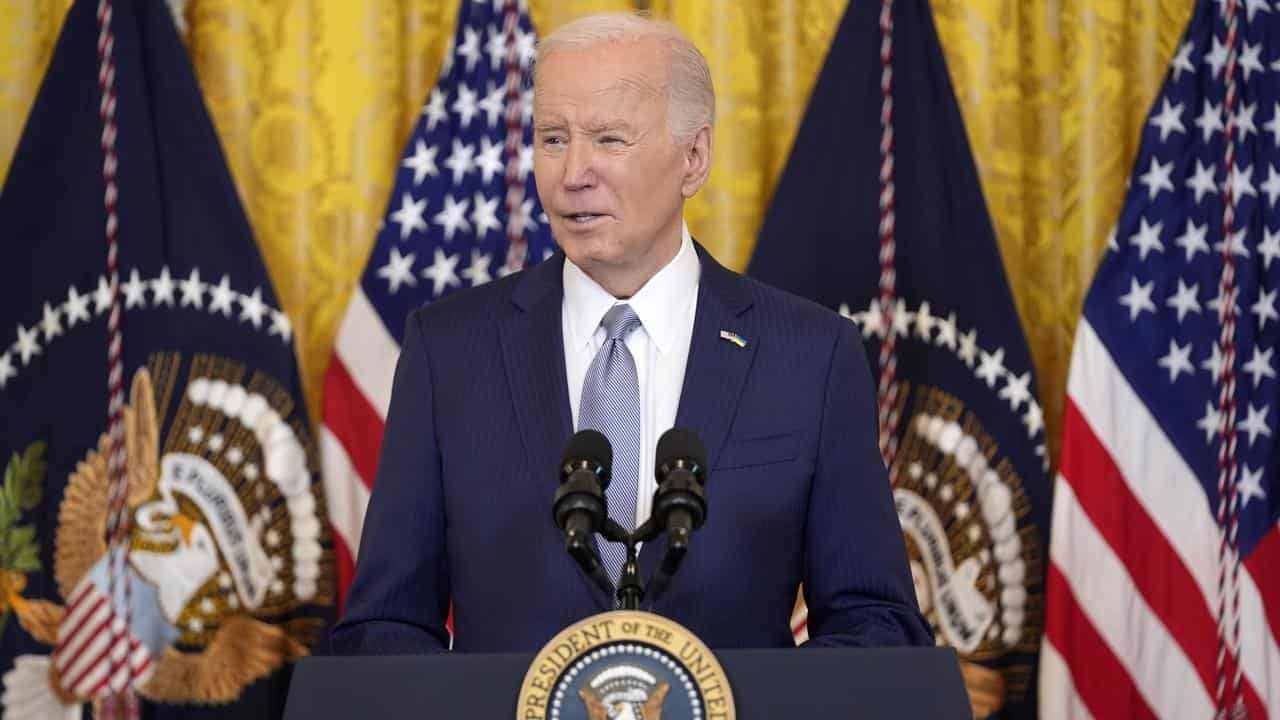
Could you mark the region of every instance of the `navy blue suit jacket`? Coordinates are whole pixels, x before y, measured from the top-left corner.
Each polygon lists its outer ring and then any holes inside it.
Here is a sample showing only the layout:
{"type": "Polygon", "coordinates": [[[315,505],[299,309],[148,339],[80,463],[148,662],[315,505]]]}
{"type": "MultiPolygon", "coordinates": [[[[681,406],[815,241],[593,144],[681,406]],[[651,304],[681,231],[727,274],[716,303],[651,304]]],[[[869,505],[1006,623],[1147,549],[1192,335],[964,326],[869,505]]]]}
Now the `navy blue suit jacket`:
{"type": "MultiPolygon", "coordinates": [[[[398,364],[377,478],[365,521],[354,581],[342,620],[332,633],[333,650],[349,654],[424,653],[449,647],[445,621],[452,599],[456,650],[478,652],[535,651],[561,629],[585,617],[612,609],[612,600],[592,584],[568,555],[550,511],[562,448],[572,433],[561,325],[563,256],[559,254],[529,270],[434,303],[410,315],[398,364]]],[[[673,584],[652,610],[685,625],[713,648],[791,646],[789,621],[798,586],[803,581],[813,645],[933,644],[931,632],[917,609],[903,539],[877,446],[873,388],[862,344],[854,326],[829,310],[722,268],[699,246],[702,270],[691,344],[676,424],[698,432],[708,451],[707,515],[673,584]],[[744,348],[719,337],[727,329],[747,340],[744,348]]],[[[666,548],[661,539],[644,544],[639,558],[643,579],[651,576],[666,548]]]]}

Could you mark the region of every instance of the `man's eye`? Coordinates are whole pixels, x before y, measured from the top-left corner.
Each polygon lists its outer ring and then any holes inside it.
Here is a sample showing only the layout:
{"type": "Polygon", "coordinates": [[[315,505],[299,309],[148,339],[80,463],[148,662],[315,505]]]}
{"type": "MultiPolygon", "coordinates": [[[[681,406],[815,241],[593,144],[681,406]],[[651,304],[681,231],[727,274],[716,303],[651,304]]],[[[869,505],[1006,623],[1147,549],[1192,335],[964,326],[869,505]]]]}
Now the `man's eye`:
{"type": "Polygon", "coordinates": [[[541,143],[545,146],[557,146],[563,144],[563,139],[559,137],[555,136],[544,136],[541,143]]]}
{"type": "Polygon", "coordinates": [[[621,137],[615,136],[604,136],[601,138],[601,142],[607,144],[620,144],[624,141],[621,137]]]}

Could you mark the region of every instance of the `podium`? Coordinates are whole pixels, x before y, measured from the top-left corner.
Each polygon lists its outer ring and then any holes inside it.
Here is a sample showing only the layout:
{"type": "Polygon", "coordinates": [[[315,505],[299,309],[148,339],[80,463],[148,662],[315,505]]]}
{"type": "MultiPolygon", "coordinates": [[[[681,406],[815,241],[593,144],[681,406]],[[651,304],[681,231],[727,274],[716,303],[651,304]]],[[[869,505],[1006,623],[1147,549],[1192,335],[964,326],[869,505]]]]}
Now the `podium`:
{"type": "MultiPolygon", "coordinates": [[[[770,650],[721,650],[715,652],[733,690],[739,720],[836,717],[863,720],[918,718],[942,720],[972,718],[955,651],[949,648],[811,649],[790,648],[770,650]]],[[[284,718],[291,720],[400,717],[514,720],[521,683],[534,658],[532,654],[487,655],[444,654],[428,656],[314,657],[303,659],[294,671],[284,718]]]]}

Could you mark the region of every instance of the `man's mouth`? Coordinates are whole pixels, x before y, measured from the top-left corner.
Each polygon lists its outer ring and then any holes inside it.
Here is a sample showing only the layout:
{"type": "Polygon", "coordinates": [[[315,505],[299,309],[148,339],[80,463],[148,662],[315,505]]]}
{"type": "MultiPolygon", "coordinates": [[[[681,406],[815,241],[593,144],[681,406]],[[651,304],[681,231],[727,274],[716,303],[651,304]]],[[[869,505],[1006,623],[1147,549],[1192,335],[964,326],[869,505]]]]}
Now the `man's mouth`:
{"type": "Polygon", "coordinates": [[[605,216],[604,215],[592,213],[573,213],[565,216],[570,222],[578,224],[587,224],[605,216]]]}

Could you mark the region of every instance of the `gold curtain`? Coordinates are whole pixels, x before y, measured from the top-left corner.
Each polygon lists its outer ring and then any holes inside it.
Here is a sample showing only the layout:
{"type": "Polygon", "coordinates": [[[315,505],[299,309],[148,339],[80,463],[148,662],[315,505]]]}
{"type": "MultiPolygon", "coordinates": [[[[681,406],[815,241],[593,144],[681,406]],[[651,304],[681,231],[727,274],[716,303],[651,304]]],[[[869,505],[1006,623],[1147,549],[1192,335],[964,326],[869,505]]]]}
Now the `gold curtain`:
{"type": "MultiPolygon", "coordinates": [[[[184,20],[194,63],[238,187],[284,307],[298,329],[299,353],[313,419],[318,417],[320,382],[337,326],[380,222],[402,145],[436,74],[456,17],[458,0],[309,0],[170,0],[184,20]]],[[[1035,358],[1054,451],[1060,424],[1066,370],[1076,318],[1110,224],[1118,212],[1143,120],[1192,7],[1190,0],[931,0],[1020,314],[1035,358]]],[[[719,115],[712,180],[687,209],[692,231],[730,266],[743,269],[845,0],[530,0],[534,21],[542,33],[589,11],[644,8],[683,27],[707,55],[718,90],[719,115]]],[[[0,0],[0,141],[0,176],[5,171],[70,0],[0,0]]]]}

